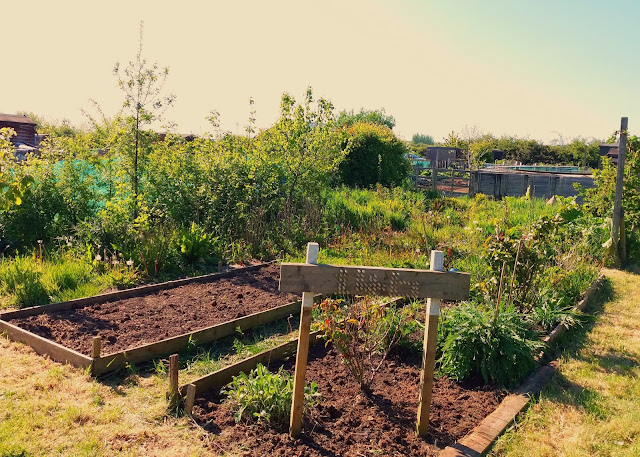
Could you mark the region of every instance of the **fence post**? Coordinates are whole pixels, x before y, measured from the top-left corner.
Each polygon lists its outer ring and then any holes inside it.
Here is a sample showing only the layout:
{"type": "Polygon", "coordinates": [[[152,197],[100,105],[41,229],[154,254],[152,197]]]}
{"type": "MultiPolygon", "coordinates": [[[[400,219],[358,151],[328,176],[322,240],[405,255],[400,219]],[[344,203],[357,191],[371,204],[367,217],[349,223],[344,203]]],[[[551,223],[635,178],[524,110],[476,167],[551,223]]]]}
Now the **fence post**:
{"type": "Polygon", "coordinates": [[[619,240],[625,235],[620,229],[621,225],[620,223],[623,213],[622,203],[624,179],[624,168],[625,162],[628,121],[628,117],[622,117],[621,120],[620,134],[618,150],[618,158],[616,184],[613,214],[612,233],[611,237],[614,256],[617,264],[623,262],[620,250],[620,245],[624,243],[626,248],[626,243],[619,240]]]}
{"type": "MultiPolygon", "coordinates": [[[[304,391],[308,354],[310,331],[310,326],[312,317],[313,297],[313,291],[303,292],[302,300],[301,313],[296,360],[290,420],[290,435],[295,438],[300,435],[302,426],[302,417],[304,405],[304,391]]],[[[306,263],[317,264],[318,259],[319,245],[316,243],[307,243],[306,263]]]]}
{"type": "MultiPolygon", "coordinates": [[[[440,308],[440,300],[436,299],[428,298],[423,351],[423,361],[420,379],[420,384],[419,403],[417,417],[417,436],[424,437],[427,435],[429,427],[429,416],[432,398],[433,380],[436,350],[438,321],[440,308]]],[[[431,256],[430,269],[434,271],[443,271],[444,252],[433,250],[431,256]]]]}

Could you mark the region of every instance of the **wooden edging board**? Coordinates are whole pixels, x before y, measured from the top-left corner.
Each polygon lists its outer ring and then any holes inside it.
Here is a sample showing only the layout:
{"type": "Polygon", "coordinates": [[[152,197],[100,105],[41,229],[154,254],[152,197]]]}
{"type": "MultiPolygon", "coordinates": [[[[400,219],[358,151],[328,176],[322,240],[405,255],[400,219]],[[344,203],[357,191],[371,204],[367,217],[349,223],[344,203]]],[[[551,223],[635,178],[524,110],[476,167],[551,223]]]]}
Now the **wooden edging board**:
{"type": "MultiPolygon", "coordinates": [[[[242,372],[247,373],[253,369],[259,364],[267,365],[271,362],[280,361],[290,356],[295,356],[298,340],[294,339],[268,350],[262,352],[239,362],[206,375],[180,387],[179,388],[180,395],[185,396],[189,385],[191,384],[195,385],[195,394],[198,395],[215,388],[221,388],[231,382],[233,378],[242,372]]],[[[310,345],[315,344],[321,336],[321,332],[317,331],[310,334],[310,345]]]]}
{"type": "Polygon", "coordinates": [[[92,305],[144,295],[162,290],[173,288],[188,284],[202,282],[207,282],[245,272],[259,269],[273,263],[273,261],[241,268],[189,278],[185,278],[161,283],[145,285],[129,289],[111,292],[93,296],[45,305],[25,308],[17,310],[0,312],[0,321],[5,321],[13,319],[22,318],[55,311],[80,308],[92,305]]]}
{"type": "MultiPolygon", "coordinates": [[[[485,455],[495,441],[511,424],[528,403],[531,397],[539,393],[551,378],[560,362],[556,360],[543,366],[531,375],[514,393],[504,398],[500,405],[469,433],[452,445],[448,446],[440,453],[438,457],[476,457],[485,455]]],[[[576,309],[583,310],[586,306],[591,296],[603,286],[604,275],[600,274],[587,290],[580,302],[576,305],[576,309]]],[[[560,323],[544,340],[548,345],[555,341],[567,328],[560,323]]]]}
{"type": "Polygon", "coordinates": [[[301,302],[297,301],[239,318],[198,330],[126,350],[94,358],[91,373],[94,377],[123,367],[128,363],[136,363],[148,360],[154,357],[181,351],[190,344],[205,344],[233,334],[238,329],[245,331],[255,326],[272,322],[279,319],[285,318],[292,314],[299,313],[301,302]]]}
{"type": "Polygon", "coordinates": [[[124,351],[93,358],[16,326],[8,321],[13,318],[20,318],[65,309],[76,309],[95,304],[142,295],[191,283],[211,281],[215,279],[261,268],[273,262],[269,262],[248,267],[217,273],[144,286],[70,301],[0,313],[0,332],[5,333],[12,340],[29,345],[39,354],[48,356],[56,362],[65,363],[84,369],[91,367],[91,374],[95,376],[121,368],[127,363],[135,363],[150,359],[155,356],[166,354],[184,349],[189,343],[194,341],[201,345],[232,334],[239,327],[243,331],[255,326],[271,322],[299,312],[300,302],[297,301],[202,329],[124,351]]]}

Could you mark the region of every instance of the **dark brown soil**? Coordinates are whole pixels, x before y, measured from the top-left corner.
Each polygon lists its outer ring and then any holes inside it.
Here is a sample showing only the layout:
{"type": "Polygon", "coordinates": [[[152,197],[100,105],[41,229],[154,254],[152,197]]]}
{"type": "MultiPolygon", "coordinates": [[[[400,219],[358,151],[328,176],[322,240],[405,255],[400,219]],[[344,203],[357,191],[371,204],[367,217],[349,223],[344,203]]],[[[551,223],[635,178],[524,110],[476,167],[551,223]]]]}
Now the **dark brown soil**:
{"type": "MultiPolygon", "coordinates": [[[[357,383],[348,375],[336,351],[321,344],[310,350],[306,380],[316,382],[322,395],[320,404],[312,408],[305,419],[302,437],[296,441],[290,438],[285,427],[275,429],[263,426],[235,424],[230,408],[216,392],[197,399],[193,412],[195,419],[204,429],[217,436],[211,441],[217,452],[227,452],[231,450],[245,450],[243,455],[296,456],[417,456],[434,455],[436,449],[453,443],[463,436],[498,406],[504,395],[501,391],[488,387],[463,387],[446,378],[435,380],[430,421],[430,436],[426,441],[415,436],[415,426],[418,401],[420,357],[416,355],[411,356],[409,361],[403,363],[398,356],[387,362],[374,380],[370,395],[362,394],[357,383]]],[[[293,360],[284,365],[291,372],[293,360]]]]}
{"type": "Polygon", "coordinates": [[[107,354],[186,333],[288,303],[297,299],[295,295],[278,292],[279,267],[273,264],[257,270],[238,273],[231,277],[222,278],[206,283],[194,283],[141,296],[94,305],[74,310],[66,310],[47,313],[10,321],[20,327],[88,355],[91,350],[91,341],[94,336],[101,336],[103,353],[107,354]]]}

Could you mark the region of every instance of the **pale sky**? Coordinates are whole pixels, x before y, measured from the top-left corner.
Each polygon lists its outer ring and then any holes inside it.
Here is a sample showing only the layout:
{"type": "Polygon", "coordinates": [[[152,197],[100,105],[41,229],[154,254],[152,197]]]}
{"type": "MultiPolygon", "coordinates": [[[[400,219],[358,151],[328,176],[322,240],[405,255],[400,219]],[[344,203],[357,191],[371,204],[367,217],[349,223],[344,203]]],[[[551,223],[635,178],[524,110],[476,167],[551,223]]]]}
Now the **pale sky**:
{"type": "Polygon", "coordinates": [[[577,137],[604,139],[619,127],[620,116],[628,116],[631,133],[640,131],[640,35],[637,31],[640,8],[639,0],[426,0],[218,1],[112,0],[103,2],[30,0],[26,1],[0,0],[3,61],[0,68],[0,112],[32,111],[52,120],[68,119],[76,125],[85,122],[80,109],[89,109],[93,97],[108,115],[115,114],[124,100],[112,72],[115,62],[127,63],[136,56],[139,21],[144,20],[144,56],[171,69],[166,89],[177,96],[176,105],[166,113],[166,118],[177,123],[179,132],[200,134],[211,129],[205,119],[211,109],[219,110],[223,129],[242,133],[249,117],[249,97],[254,99],[258,127],[268,127],[278,118],[281,93],[288,92],[300,100],[307,86],[313,86],[315,96],[330,99],[338,110],[383,109],[396,118],[396,135],[407,140],[415,133],[430,134],[439,142],[451,131],[474,126],[480,131],[552,141],[577,137]]]}

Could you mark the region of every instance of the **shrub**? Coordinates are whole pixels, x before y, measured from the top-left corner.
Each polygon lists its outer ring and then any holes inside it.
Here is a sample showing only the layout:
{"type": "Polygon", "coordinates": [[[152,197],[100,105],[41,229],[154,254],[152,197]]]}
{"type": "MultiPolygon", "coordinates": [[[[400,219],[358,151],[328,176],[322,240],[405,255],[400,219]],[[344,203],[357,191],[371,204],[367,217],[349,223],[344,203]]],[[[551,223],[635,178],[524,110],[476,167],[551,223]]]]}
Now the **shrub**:
{"type": "MultiPolygon", "coordinates": [[[[243,373],[234,377],[228,388],[222,391],[227,395],[227,400],[232,406],[235,422],[256,420],[259,423],[277,425],[285,425],[288,421],[291,408],[293,387],[293,376],[281,368],[277,373],[272,373],[261,364],[259,365],[247,375],[243,373]]],[[[313,383],[305,387],[305,405],[310,406],[317,403],[319,396],[317,384],[313,383]]]]}
{"type": "Polygon", "coordinates": [[[441,356],[439,360],[440,372],[456,380],[461,380],[480,375],[485,382],[508,387],[515,385],[531,372],[535,365],[534,357],[543,345],[538,338],[536,333],[531,330],[523,317],[512,309],[504,310],[498,314],[495,325],[493,312],[480,309],[475,304],[467,304],[453,308],[444,315],[441,324],[441,356]]]}
{"type": "Polygon", "coordinates": [[[341,354],[342,360],[349,372],[365,391],[391,350],[412,331],[412,314],[400,311],[392,306],[387,308],[384,304],[375,301],[365,296],[350,303],[342,299],[326,299],[319,304],[320,320],[319,326],[327,342],[332,342],[341,354]]]}
{"type": "Polygon", "coordinates": [[[533,325],[539,327],[542,331],[547,332],[551,331],[557,324],[563,324],[567,329],[580,323],[579,317],[581,313],[575,309],[571,300],[565,295],[560,294],[547,289],[542,292],[538,298],[537,303],[535,303],[528,317],[531,321],[533,325]]]}

